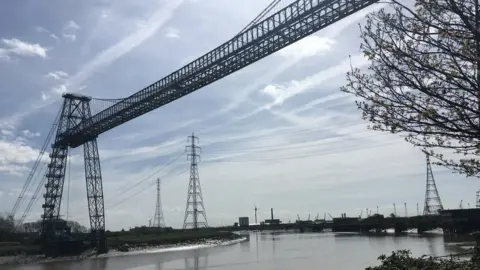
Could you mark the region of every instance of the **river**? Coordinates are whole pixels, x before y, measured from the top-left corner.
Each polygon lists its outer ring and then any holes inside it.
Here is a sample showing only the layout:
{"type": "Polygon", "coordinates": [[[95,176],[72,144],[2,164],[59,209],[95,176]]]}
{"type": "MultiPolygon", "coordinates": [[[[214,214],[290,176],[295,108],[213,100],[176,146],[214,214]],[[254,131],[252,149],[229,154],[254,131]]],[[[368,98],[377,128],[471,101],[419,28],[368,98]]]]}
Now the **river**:
{"type": "Polygon", "coordinates": [[[0,266],[0,269],[45,270],[157,270],[189,269],[242,270],[260,270],[273,269],[277,270],[308,269],[324,269],[355,270],[378,264],[377,257],[382,254],[390,254],[393,250],[408,249],[416,256],[426,255],[441,256],[464,251],[459,246],[446,243],[442,234],[433,234],[423,235],[411,234],[399,236],[390,235],[380,236],[369,236],[353,234],[315,233],[305,233],[301,234],[281,232],[250,232],[248,241],[231,245],[197,249],[182,249],[174,251],[156,253],[152,252],[100,258],[78,261],[68,261],[18,266],[0,266]]]}

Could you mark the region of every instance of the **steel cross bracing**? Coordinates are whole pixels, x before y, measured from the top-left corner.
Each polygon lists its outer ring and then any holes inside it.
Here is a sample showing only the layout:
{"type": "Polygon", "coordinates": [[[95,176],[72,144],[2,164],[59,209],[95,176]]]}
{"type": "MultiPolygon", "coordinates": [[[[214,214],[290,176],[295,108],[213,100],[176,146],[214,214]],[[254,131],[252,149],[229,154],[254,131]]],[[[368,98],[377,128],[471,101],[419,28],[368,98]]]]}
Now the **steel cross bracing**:
{"type": "Polygon", "coordinates": [[[198,141],[198,137],[193,134],[187,138],[191,141],[191,145],[186,147],[190,152],[186,155],[191,161],[190,170],[190,174],[187,198],[184,220],[183,229],[190,228],[197,229],[200,227],[208,227],[208,224],[203,199],[199,177],[198,168],[198,161],[200,157],[198,153],[201,148],[195,145],[198,141]],[[189,216],[192,216],[192,220],[188,222],[189,216]],[[198,218],[203,218],[203,220],[198,218]]]}
{"type": "MultiPolygon", "coordinates": [[[[62,135],[70,128],[76,125],[82,121],[88,121],[91,119],[90,98],[73,94],[63,94],[64,100],[58,124],[57,132],[50,156],[50,160],[46,176],[47,180],[45,198],[45,202],[42,206],[44,209],[42,234],[46,237],[51,237],[55,235],[56,228],[55,228],[59,215],[62,198],[63,189],[68,151],[68,146],[58,142],[63,139],[62,135]]],[[[106,250],[106,245],[104,233],[105,229],[104,206],[102,180],[99,155],[96,139],[92,139],[84,143],[84,153],[87,196],[92,238],[92,244],[97,247],[98,251],[102,253],[106,250]]]]}
{"type": "Polygon", "coordinates": [[[440,211],[444,210],[442,202],[434,179],[430,161],[429,154],[425,152],[426,156],[426,164],[427,168],[426,175],[427,176],[426,183],[425,205],[424,206],[424,215],[438,215],[440,211]]]}
{"type": "Polygon", "coordinates": [[[195,91],[251,64],[281,49],[366,7],[379,1],[377,0],[298,0],[247,29],[213,50],[160,80],[149,86],[100,112],[87,121],[83,121],[63,134],[63,139],[57,143],[76,147],[115,127],[195,91]]]}
{"type": "Polygon", "coordinates": [[[154,217],[153,227],[155,227],[160,228],[165,227],[165,223],[163,213],[161,201],[161,182],[159,178],[157,180],[157,192],[156,205],[154,217]]]}

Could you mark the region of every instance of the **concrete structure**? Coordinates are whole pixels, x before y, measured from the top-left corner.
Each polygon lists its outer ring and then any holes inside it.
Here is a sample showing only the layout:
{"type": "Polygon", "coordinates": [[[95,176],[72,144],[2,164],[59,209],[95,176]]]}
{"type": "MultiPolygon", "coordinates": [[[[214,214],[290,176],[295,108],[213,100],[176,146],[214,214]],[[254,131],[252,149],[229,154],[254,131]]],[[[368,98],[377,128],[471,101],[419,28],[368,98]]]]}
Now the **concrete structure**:
{"type": "Polygon", "coordinates": [[[249,218],[247,217],[239,217],[239,226],[244,227],[250,226],[249,225],[249,218]]]}

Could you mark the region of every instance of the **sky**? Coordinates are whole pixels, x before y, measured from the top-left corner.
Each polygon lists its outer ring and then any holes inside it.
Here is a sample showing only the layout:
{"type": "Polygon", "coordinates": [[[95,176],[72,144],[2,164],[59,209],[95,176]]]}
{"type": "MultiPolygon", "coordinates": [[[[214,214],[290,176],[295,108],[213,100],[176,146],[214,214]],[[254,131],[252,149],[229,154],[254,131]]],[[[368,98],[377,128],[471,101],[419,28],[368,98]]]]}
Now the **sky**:
{"type": "MultiPolygon", "coordinates": [[[[274,208],[274,215],[285,222],[320,214],[357,216],[367,208],[389,215],[396,203],[399,215],[404,215],[403,203],[407,204],[407,215],[416,215],[417,202],[423,210],[426,175],[425,156],[399,136],[370,131],[354,103],[354,98],[340,91],[350,67],[367,68],[368,62],[360,52],[359,23],[365,23],[365,14],[385,6],[377,4],[340,21],[291,45],[264,59],[195,92],[103,134],[98,139],[102,170],[107,229],[112,230],[147,225],[155,212],[156,194],[155,179],[161,177],[161,200],[166,226],[181,227],[183,223],[189,177],[189,165],[185,153],[186,138],[194,132],[202,149],[199,173],[208,223],[213,226],[234,224],[240,215],[254,219],[254,204],[259,208],[259,220],[269,218],[270,208],[274,208]]],[[[155,0],[135,1],[117,0],[73,1],[51,1],[21,0],[4,2],[0,14],[0,136],[0,212],[10,212],[48,134],[61,104],[63,92],[75,92],[97,98],[115,99],[127,96],[160,79],[231,38],[268,5],[270,0],[225,1],[221,0],[155,0]]],[[[89,226],[82,147],[72,149],[68,175],[65,180],[61,216],[89,226]]],[[[464,207],[475,205],[476,180],[455,174],[434,165],[433,172],[445,208],[457,208],[462,199],[464,207]]],[[[25,220],[30,221],[41,218],[41,195],[25,220]]],[[[21,216],[38,183],[36,177],[16,215],[21,216]]],[[[41,175],[42,162],[35,174],[41,175]]]]}

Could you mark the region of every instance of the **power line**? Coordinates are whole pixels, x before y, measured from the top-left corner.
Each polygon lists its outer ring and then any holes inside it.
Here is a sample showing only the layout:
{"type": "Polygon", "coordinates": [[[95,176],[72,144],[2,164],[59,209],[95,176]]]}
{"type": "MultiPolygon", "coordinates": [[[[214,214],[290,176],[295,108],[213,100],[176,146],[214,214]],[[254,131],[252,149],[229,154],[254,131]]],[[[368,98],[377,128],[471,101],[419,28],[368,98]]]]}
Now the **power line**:
{"type": "MultiPolygon", "coordinates": [[[[127,191],[132,189],[141,184],[152,177],[165,169],[179,159],[184,153],[182,152],[177,156],[172,159],[166,164],[143,179],[132,186],[129,187],[125,189],[121,192],[119,194],[117,191],[117,195],[121,195],[125,193],[127,191]]],[[[123,186],[125,187],[129,184],[127,182],[127,184],[123,186]]]]}
{"type": "MultiPolygon", "coordinates": [[[[350,140],[334,141],[327,141],[330,139],[341,139],[347,136],[340,136],[328,138],[317,140],[307,140],[302,142],[292,143],[287,145],[283,144],[267,145],[256,146],[250,147],[242,147],[237,150],[247,150],[267,149],[264,151],[253,151],[256,152],[279,151],[280,150],[295,149],[307,147],[311,147],[325,145],[330,145],[334,144],[350,142],[356,140],[366,139],[374,137],[391,135],[392,134],[382,134],[376,134],[367,136],[355,137],[348,139],[350,140]]],[[[218,153],[235,151],[238,148],[216,149],[215,148],[211,149],[209,148],[207,155],[218,153]]]]}
{"type": "MultiPolygon", "coordinates": [[[[283,157],[269,158],[258,159],[238,160],[222,160],[221,158],[215,159],[214,158],[204,160],[204,162],[209,162],[216,163],[214,162],[235,163],[260,162],[267,161],[283,160],[296,159],[326,155],[354,151],[361,150],[365,149],[381,147],[381,146],[392,145],[395,143],[393,142],[385,142],[387,143],[379,144],[375,145],[366,147],[362,147],[354,149],[340,149],[340,151],[320,152],[313,153],[300,155],[283,157]]],[[[249,154],[248,152],[243,155],[245,155],[249,154]]]]}
{"type": "MultiPolygon", "coordinates": [[[[142,193],[149,189],[156,184],[153,180],[148,187],[147,185],[144,189],[143,189],[127,197],[122,200],[115,203],[110,206],[106,207],[106,210],[114,208],[129,200],[142,193]]],[[[189,170],[189,168],[186,168],[185,170],[174,176],[178,176],[181,175],[189,170]]],[[[163,176],[164,178],[167,176],[163,176]]],[[[174,170],[170,171],[173,172],[174,170]]]]}
{"type": "Polygon", "coordinates": [[[340,126],[348,124],[357,124],[352,126],[360,125],[364,123],[356,121],[352,120],[352,121],[337,122],[335,126],[327,128],[307,128],[303,129],[289,128],[282,128],[281,130],[275,129],[268,129],[271,131],[276,133],[272,134],[266,134],[233,138],[225,140],[205,141],[204,144],[224,143],[237,142],[246,141],[250,141],[254,139],[267,138],[269,139],[282,136],[291,135],[301,135],[305,133],[324,131],[336,130],[340,126]],[[280,132],[283,130],[288,132],[280,132]]]}

